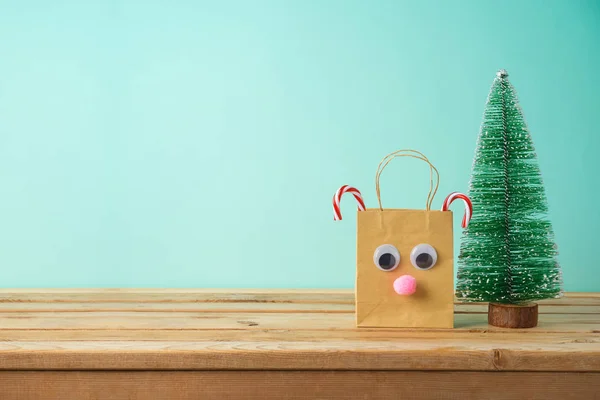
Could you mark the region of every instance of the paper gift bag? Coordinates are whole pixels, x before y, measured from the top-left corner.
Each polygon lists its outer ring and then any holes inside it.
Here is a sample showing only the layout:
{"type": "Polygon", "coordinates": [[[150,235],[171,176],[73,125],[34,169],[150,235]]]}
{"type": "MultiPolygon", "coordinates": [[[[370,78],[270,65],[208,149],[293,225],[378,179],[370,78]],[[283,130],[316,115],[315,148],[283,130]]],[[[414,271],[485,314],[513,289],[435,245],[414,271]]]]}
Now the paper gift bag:
{"type": "Polygon", "coordinates": [[[376,176],[376,191],[379,208],[365,208],[360,191],[350,186],[342,186],[334,197],[334,219],[341,219],[339,204],[343,193],[352,193],[360,205],[357,217],[356,325],[362,327],[452,328],[454,311],[453,230],[453,214],[448,208],[453,199],[462,199],[467,206],[462,226],[468,224],[472,211],[471,203],[467,196],[455,192],[446,198],[441,210],[432,210],[431,206],[439,185],[439,175],[437,170],[423,154],[412,150],[400,150],[385,157],[379,165],[376,176]],[[430,188],[424,210],[382,208],[379,182],[381,173],[390,162],[399,157],[411,157],[426,162],[430,169],[430,188]]]}

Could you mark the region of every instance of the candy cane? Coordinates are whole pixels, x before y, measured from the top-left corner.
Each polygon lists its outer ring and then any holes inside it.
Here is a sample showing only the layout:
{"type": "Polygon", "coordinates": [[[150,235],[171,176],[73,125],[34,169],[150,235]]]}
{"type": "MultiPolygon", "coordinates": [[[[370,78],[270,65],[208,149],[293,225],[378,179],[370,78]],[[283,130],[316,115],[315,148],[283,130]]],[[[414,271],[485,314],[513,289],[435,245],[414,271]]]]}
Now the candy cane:
{"type": "Polygon", "coordinates": [[[340,208],[340,204],[341,198],[344,193],[351,193],[357,201],[358,205],[358,211],[365,211],[365,205],[361,195],[360,191],[353,187],[345,185],[338,189],[333,198],[333,202],[334,220],[341,220],[342,218],[340,208]]]}
{"type": "Polygon", "coordinates": [[[456,199],[462,199],[465,204],[465,213],[463,217],[462,223],[462,227],[465,228],[467,227],[471,219],[472,215],[472,205],[471,201],[469,197],[461,193],[454,192],[447,196],[444,202],[442,207],[442,211],[447,211],[451,203],[456,199]]]}

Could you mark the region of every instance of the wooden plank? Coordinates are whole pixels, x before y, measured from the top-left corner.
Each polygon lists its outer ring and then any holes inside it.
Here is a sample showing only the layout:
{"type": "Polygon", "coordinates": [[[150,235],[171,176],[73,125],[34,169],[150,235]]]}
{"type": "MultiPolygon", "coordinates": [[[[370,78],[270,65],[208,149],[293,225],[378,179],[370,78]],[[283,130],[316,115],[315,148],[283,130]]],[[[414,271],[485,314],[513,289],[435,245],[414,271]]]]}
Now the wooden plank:
{"type": "Polygon", "coordinates": [[[524,399],[565,400],[598,399],[600,391],[600,373],[540,373],[438,372],[402,371],[388,372],[372,371],[368,372],[310,371],[229,372],[225,371],[201,372],[180,371],[176,372],[151,372],[147,371],[125,372],[0,372],[0,397],[4,400],[49,400],[61,399],[100,400],[141,399],[186,400],[220,400],[224,399],[271,400],[308,398],[315,399],[366,399],[389,400],[405,399],[490,400],[524,399]]]}
{"type": "MultiPolygon", "coordinates": [[[[567,296],[557,299],[548,299],[537,301],[540,307],[553,306],[583,306],[587,305],[592,306],[596,306],[600,305],[600,298],[596,297],[576,297],[567,296]]],[[[455,301],[455,304],[485,305],[488,303],[464,303],[459,301],[455,301]]]]}
{"type": "MultiPolygon", "coordinates": [[[[240,288],[236,289],[228,288],[137,288],[133,287],[131,288],[0,288],[0,295],[13,294],[18,294],[27,295],[32,293],[47,294],[81,294],[85,295],[96,294],[118,294],[127,295],[148,294],[162,296],[167,296],[171,294],[206,294],[229,295],[233,293],[248,294],[290,295],[315,294],[321,294],[330,295],[341,294],[352,295],[355,289],[349,288],[331,289],[311,288],[307,289],[279,288],[272,289],[268,288],[240,288]]],[[[566,292],[563,297],[596,298],[600,298],[600,292],[566,292]]]]}
{"type": "MultiPolygon", "coordinates": [[[[1,312],[0,317],[0,330],[7,329],[136,329],[288,329],[300,330],[307,329],[356,329],[354,313],[330,313],[326,312],[316,313],[297,312],[291,313],[218,313],[194,312],[164,313],[158,318],[155,312],[102,312],[88,313],[58,312],[54,313],[24,312],[1,312]]],[[[531,329],[545,331],[577,331],[600,332],[600,318],[593,314],[545,314],[540,316],[538,327],[531,329]]],[[[455,330],[496,330],[503,329],[489,326],[485,314],[455,314],[455,330]]]]}
{"type": "Polygon", "coordinates": [[[219,302],[292,303],[322,303],[333,304],[337,303],[354,304],[353,290],[312,290],[288,289],[284,290],[232,289],[98,289],[0,289],[0,302],[79,302],[83,303],[94,302],[158,302],[162,303],[197,302],[219,302]]]}
{"type": "Polygon", "coordinates": [[[359,329],[294,330],[286,329],[232,329],[215,331],[208,329],[154,329],[104,329],[98,330],[74,329],[8,329],[0,330],[0,342],[27,341],[171,341],[183,342],[212,341],[217,340],[222,341],[242,342],[247,341],[284,342],[303,341],[317,343],[329,341],[360,341],[395,342],[400,341],[409,342],[418,348],[422,341],[429,342],[434,341],[445,346],[463,346],[474,345],[477,349],[483,341],[493,347],[499,346],[499,343],[511,343],[517,347],[530,345],[542,351],[549,346],[565,348],[574,343],[600,344],[600,333],[580,332],[549,332],[537,330],[516,331],[508,330],[442,330],[436,331],[413,329],[395,329],[361,328],[359,329]]]}
{"type": "MultiPolygon", "coordinates": [[[[562,304],[558,305],[548,304],[539,304],[539,314],[598,314],[600,319],[600,304],[597,305],[593,304],[562,304]]],[[[455,304],[455,313],[474,313],[487,314],[488,310],[488,304],[455,304]]],[[[2,310],[1,305],[0,310],[2,310]]]]}
{"type": "Polygon", "coordinates": [[[212,340],[194,341],[70,341],[27,341],[0,342],[0,369],[10,370],[67,369],[85,370],[90,369],[144,369],[167,370],[177,369],[194,370],[301,370],[426,370],[589,371],[600,372],[600,342],[520,342],[499,340],[447,339],[433,338],[378,341],[374,340],[347,339],[323,341],[274,341],[256,340],[233,341],[221,340],[218,334],[212,340]]]}
{"type": "MultiPolygon", "coordinates": [[[[354,292],[350,289],[329,290],[315,289],[276,289],[141,289],[0,289],[0,303],[22,302],[29,303],[54,303],[67,302],[92,303],[96,302],[107,303],[116,302],[159,303],[222,302],[287,303],[303,303],[354,304],[354,292]]],[[[574,305],[600,305],[600,293],[567,293],[564,298],[541,300],[539,305],[559,305],[563,306],[574,305]]]]}
{"type": "MultiPolygon", "coordinates": [[[[328,296],[338,294],[353,294],[353,289],[346,288],[338,289],[322,289],[314,288],[310,289],[296,288],[240,288],[236,289],[232,288],[137,288],[133,287],[131,288],[0,288],[0,295],[15,294],[28,295],[34,293],[55,295],[60,294],[83,295],[101,295],[108,294],[128,296],[148,294],[153,296],[166,297],[172,294],[200,294],[232,295],[236,294],[249,295],[253,294],[258,295],[263,295],[267,294],[271,296],[282,295],[289,296],[313,294],[324,295],[328,296]]],[[[590,292],[588,297],[599,297],[595,292],[590,292]]],[[[582,292],[575,292],[580,297],[586,294],[582,292]]]]}
{"type": "MultiPolygon", "coordinates": [[[[38,303],[13,302],[9,303],[0,303],[0,313],[23,312],[33,312],[37,313],[52,312],[86,313],[105,312],[149,312],[162,313],[201,312],[208,313],[212,312],[225,313],[243,312],[248,313],[256,312],[261,313],[325,312],[334,313],[354,313],[354,304],[332,303],[286,303],[280,302],[276,303],[240,302],[185,302],[173,303],[143,302],[139,303],[133,302],[94,302],[82,303],[78,302],[38,303]]],[[[585,307],[593,310],[595,306],[585,307]]],[[[600,314],[600,305],[598,309],[600,314]]]]}
{"type": "Polygon", "coordinates": [[[590,298],[600,298],[600,292],[567,292],[564,297],[590,298]]]}
{"type": "MultiPolygon", "coordinates": [[[[19,312],[70,312],[75,313],[92,312],[109,312],[113,311],[126,312],[137,312],[141,311],[174,313],[185,312],[222,312],[227,313],[242,312],[246,313],[255,312],[266,313],[277,312],[281,313],[290,312],[318,312],[341,313],[354,313],[354,304],[339,303],[279,302],[265,303],[255,302],[182,302],[175,303],[153,302],[131,302],[88,302],[84,303],[78,302],[38,302],[34,303],[28,302],[0,302],[0,313],[19,312]]],[[[584,305],[540,305],[540,314],[600,314],[600,305],[582,304],[584,305]]],[[[487,304],[455,304],[455,313],[487,313],[487,304]]]]}

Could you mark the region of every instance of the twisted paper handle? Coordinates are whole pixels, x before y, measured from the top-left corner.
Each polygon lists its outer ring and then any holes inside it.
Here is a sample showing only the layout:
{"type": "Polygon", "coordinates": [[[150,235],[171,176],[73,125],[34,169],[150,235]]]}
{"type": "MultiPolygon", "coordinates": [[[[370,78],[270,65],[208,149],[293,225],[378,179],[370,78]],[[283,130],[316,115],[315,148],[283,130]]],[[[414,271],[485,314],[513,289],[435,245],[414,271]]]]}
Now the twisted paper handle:
{"type": "Polygon", "coordinates": [[[380,178],[381,174],[385,168],[394,158],[401,157],[410,157],[424,161],[430,166],[430,188],[426,202],[426,210],[429,211],[439,186],[439,175],[438,171],[423,153],[409,149],[394,151],[383,158],[378,167],[376,175],[376,192],[380,210],[383,210],[380,193],[380,178]],[[435,180],[434,178],[434,171],[435,173],[435,180]],[[436,182],[434,187],[434,180],[436,182]]]}

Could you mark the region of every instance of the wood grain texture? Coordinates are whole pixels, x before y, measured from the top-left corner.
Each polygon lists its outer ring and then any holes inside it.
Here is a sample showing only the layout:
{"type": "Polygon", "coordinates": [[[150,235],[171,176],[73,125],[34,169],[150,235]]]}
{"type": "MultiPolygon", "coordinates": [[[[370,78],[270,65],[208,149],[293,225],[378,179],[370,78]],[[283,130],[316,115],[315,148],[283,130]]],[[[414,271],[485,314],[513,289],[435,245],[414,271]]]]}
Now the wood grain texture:
{"type": "MultiPolygon", "coordinates": [[[[142,302],[138,303],[122,301],[106,302],[79,302],[73,301],[45,302],[22,301],[0,302],[0,312],[91,312],[101,312],[120,311],[139,312],[146,311],[172,313],[185,312],[223,312],[254,311],[264,313],[275,312],[321,312],[354,314],[354,303],[314,303],[308,302],[304,303],[284,302],[199,302],[142,302]]],[[[552,307],[542,307],[539,311],[543,314],[600,314],[600,303],[598,304],[570,304],[552,305],[552,307]]],[[[455,313],[483,314],[488,312],[487,304],[478,303],[466,304],[458,303],[454,305],[455,313]]]]}
{"type": "MultiPolygon", "coordinates": [[[[354,304],[354,291],[347,289],[320,289],[316,290],[312,289],[195,289],[125,288],[100,288],[88,289],[84,288],[62,289],[0,289],[0,303],[15,302],[37,302],[52,303],[61,302],[94,303],[98,302],[169,303],[207,302],[288,303],[324,303],[332,304],[337,303],[354,304]]],[[[571,292],[562,298],[537,301],[541,305],[562,305],[567,304],[600,305],[600,293],[592,292],[585,293],[577,292],[571,292]]]]}
{"type": "Polygon", "coordinates": [[[579,293],[539,302],[539,325],[530,329],[503,329],[487,325],[486,304],[455,304],[455,329],[405,329],[355,328],[353,292],[344,290],[234,290],[156,289],[2,289],[0,293],[0,371],[47,370],[188,370],[193,371],[228,370],[289,370],[388,371],[412,370],[429,371],[501,371],[600,372],[600,295],[579,293]]]}
{"type": "Polygon", "coordinates": [[[538,303],[532,303],[525,305],[502,304],[490,303],[488,307],[488,324],[498,327],[507,328],[531,328],[537,326],[538,322],[538,303]]]}
{"type": "Polygon", "coordinates": [[[192,372],[188,371],[164,372],[133,371],[129,372],[43,372],[21,371],[0,373],[0,397],[4,400],[45,400],[66,399],[89,400],[207,400],[238,399],[256,400],[311,399],[321,400],[353,399],[391,400],[404,399],[489,400],[527,399],[534,400],[589,400],[600,399],[600,373],[537,373],[435,372],[401,371],[384,372],[372,371],[318,371],[250,371],[242,373],[227,371],[192,372]]]}
{"type": "Polygon", "coordinates": [[[464,370],[487,371],[600,371],[600,352],[594,349],[599,344],[577,343],[562,348],[540,345],[527,348],[518,347],[513,344],[464,342],[462,346],[458,343],[450,341],[439,343],[434,339],[432,344],[419,340],[385,343],[358,341],[343,341],[320,344],[312,342],[239,342],[217,341],[192,342],[104,341],[78,342],[26,342],[5,344],[0,348],[1,358],[0,369],[9,370],[100,370],[108,368],[114,370],[327,370],[464,370]],[[553,349],[540,352],[540,348],[553,349]]]}
{"type": "MultiPolygon", "coordinates": [[[[151,311],[143,312],[122,311],[85,313],[77,312],[56,312],[52,313],[24,312],[0,313],[0,330],[51,329],[57,330],[64,329],[90,330],[119,329],[126,330],[130,329],[161,330],[169,329],[186,330],[211,329],[215,330],[238,329],[283,329],[302,330],[338,329],[355,330],[355,315],[347,313],[293,311],[276,313],[241,310],[237,312],[210,313],[200,312],[159,313],[151,311]]],[[[600,320],[596,314],[547,314],[540,317],[538,325],[539,331],[568,332],[579,331],[600,332],[600,320]]],[[[487,314],[473,313],[455,314],[455,331],[476,330],[496,330],[501,328],[489,326],[487,322],[487,314]]],[[[446,331],[442,328],[428,328],[429,331],[446,331]]]]}

